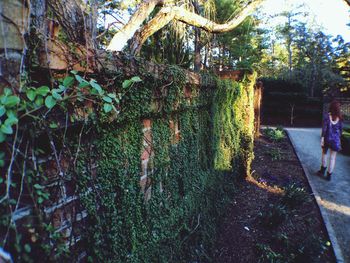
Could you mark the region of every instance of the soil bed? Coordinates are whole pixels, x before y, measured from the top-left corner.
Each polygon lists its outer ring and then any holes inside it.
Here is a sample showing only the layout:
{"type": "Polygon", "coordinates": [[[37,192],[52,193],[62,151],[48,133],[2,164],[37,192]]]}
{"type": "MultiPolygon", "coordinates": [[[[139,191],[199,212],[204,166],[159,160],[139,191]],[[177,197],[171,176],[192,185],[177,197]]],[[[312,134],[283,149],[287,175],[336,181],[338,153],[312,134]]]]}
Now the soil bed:
{"type": "Polygon", "coordinates": [[[255,159],[252,165],[252,176],[239,183],[235,196],[222,221],[217,240],[214,262],[236,263],[245,262],[323,262],[335,262],[335,258],[317,205],[301,167],[288,138],[281,138],[277,141],[272,139],[271,136],[264,135],[256,140],[254,149],[255,159]]]}

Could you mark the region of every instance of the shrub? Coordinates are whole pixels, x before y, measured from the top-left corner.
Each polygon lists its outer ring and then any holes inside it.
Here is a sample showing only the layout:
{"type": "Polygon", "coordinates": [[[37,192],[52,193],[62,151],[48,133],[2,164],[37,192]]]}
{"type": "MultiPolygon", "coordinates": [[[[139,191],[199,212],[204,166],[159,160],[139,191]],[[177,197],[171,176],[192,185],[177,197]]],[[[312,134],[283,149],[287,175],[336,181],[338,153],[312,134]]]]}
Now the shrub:
{"type": "Polygon", "coordinates": [[[300,241],[294,249],[294,252],[291,254],[292,262],[322,262],[320,256],[327,250],[330,245],[329,241],[327,242],[326,242],[319,237],[314,235],[312,235],[305,239],[300,241]]]}
{"type": "Polygon", "coordinates": [[[306,191],[303,187],[299,187],[297,184],[293,183],[284,188],[284,194],[282,198],[282,203],[289,207],[293,208],[300,204],[301,204],[310,200],[309,196],[306,191]]]}
{"type": "Polygon", "coordinates": [[[268,153],[268,154],[271,158],[274,161],[278,161],[283,159],[280,149],[272,148],[274,149],[271,149],[268,153]]]}
{"type": "Polygon", "coordinates": [[[274,129],[269,127],[267,127],[264,131],[265,136],[266,136],[271,140],[277,142],[278,142],[284,139],[285,138],[285,134],[283,130],[283,128],[279,127],[274,129]]]}
{"type": "Polygon", "coordinates": [[[259,243],[258,245],[257,243],[257,249],[259,256],[260,254],[259,261],[260,262],[279,263],[285,262],[282,255],[272,250],[270,246],[268,245],[259,243]]]}
{"type": "Polygon", "coordinates": [[[266,207],[261,211],[260,211],[258,215],[263,225],[267,226],[268,227],[275,227],[279,225],[284,221],[287,216],[287,211],[286,207],[282,204],[278,203],[279,204],[271,204],[267,207],[266,207]]]}

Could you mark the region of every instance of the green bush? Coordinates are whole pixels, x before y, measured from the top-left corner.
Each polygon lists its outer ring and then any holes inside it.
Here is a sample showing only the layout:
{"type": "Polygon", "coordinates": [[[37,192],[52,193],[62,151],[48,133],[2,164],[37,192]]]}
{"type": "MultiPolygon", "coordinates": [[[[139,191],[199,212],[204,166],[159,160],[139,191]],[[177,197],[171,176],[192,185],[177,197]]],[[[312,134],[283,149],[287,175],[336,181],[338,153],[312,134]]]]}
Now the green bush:
{"type": "Polygon", "coordinates": [[[283,130],[284,129],[280,127],[274,128],[276,129],[268,127],[262,132],[271,140],[277,142],[281,141],[285,138],[285,134],[283,130]]]}

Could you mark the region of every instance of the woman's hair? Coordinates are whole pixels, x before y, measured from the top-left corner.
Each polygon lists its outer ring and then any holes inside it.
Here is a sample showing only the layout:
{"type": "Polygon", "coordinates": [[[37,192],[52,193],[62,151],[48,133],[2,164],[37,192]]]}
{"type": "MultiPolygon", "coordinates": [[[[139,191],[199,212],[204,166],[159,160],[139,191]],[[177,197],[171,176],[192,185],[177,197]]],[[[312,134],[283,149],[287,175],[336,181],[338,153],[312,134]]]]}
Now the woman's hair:
{"type": "Polygon", "coordinates": [[[333,121],[337,118],[342,119],[342,116],[340,108],[340,103],[338,101],[334,100],[330,103],[329,110],[329,111],[332,117],[333,121]]]}

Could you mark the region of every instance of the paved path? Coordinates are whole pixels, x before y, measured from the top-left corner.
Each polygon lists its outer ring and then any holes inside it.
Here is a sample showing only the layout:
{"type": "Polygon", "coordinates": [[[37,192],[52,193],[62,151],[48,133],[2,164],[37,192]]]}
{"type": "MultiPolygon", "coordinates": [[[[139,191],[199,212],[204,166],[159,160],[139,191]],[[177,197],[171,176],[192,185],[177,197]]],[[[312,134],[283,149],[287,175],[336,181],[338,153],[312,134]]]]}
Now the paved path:
{"type": "Polygon", "coordinates": [[[320,167],[321,157],[320,139],[321,129],[315,128],[286,128],[287,131],[297,154],[299,158],[319,206],[334,249],[335,254],[338,262],[350,263],[350,156],[345,156],[338,153],[335,167],[333,174],[332,180],[329,182],[315,175],[317,171],[320,167]]]}

